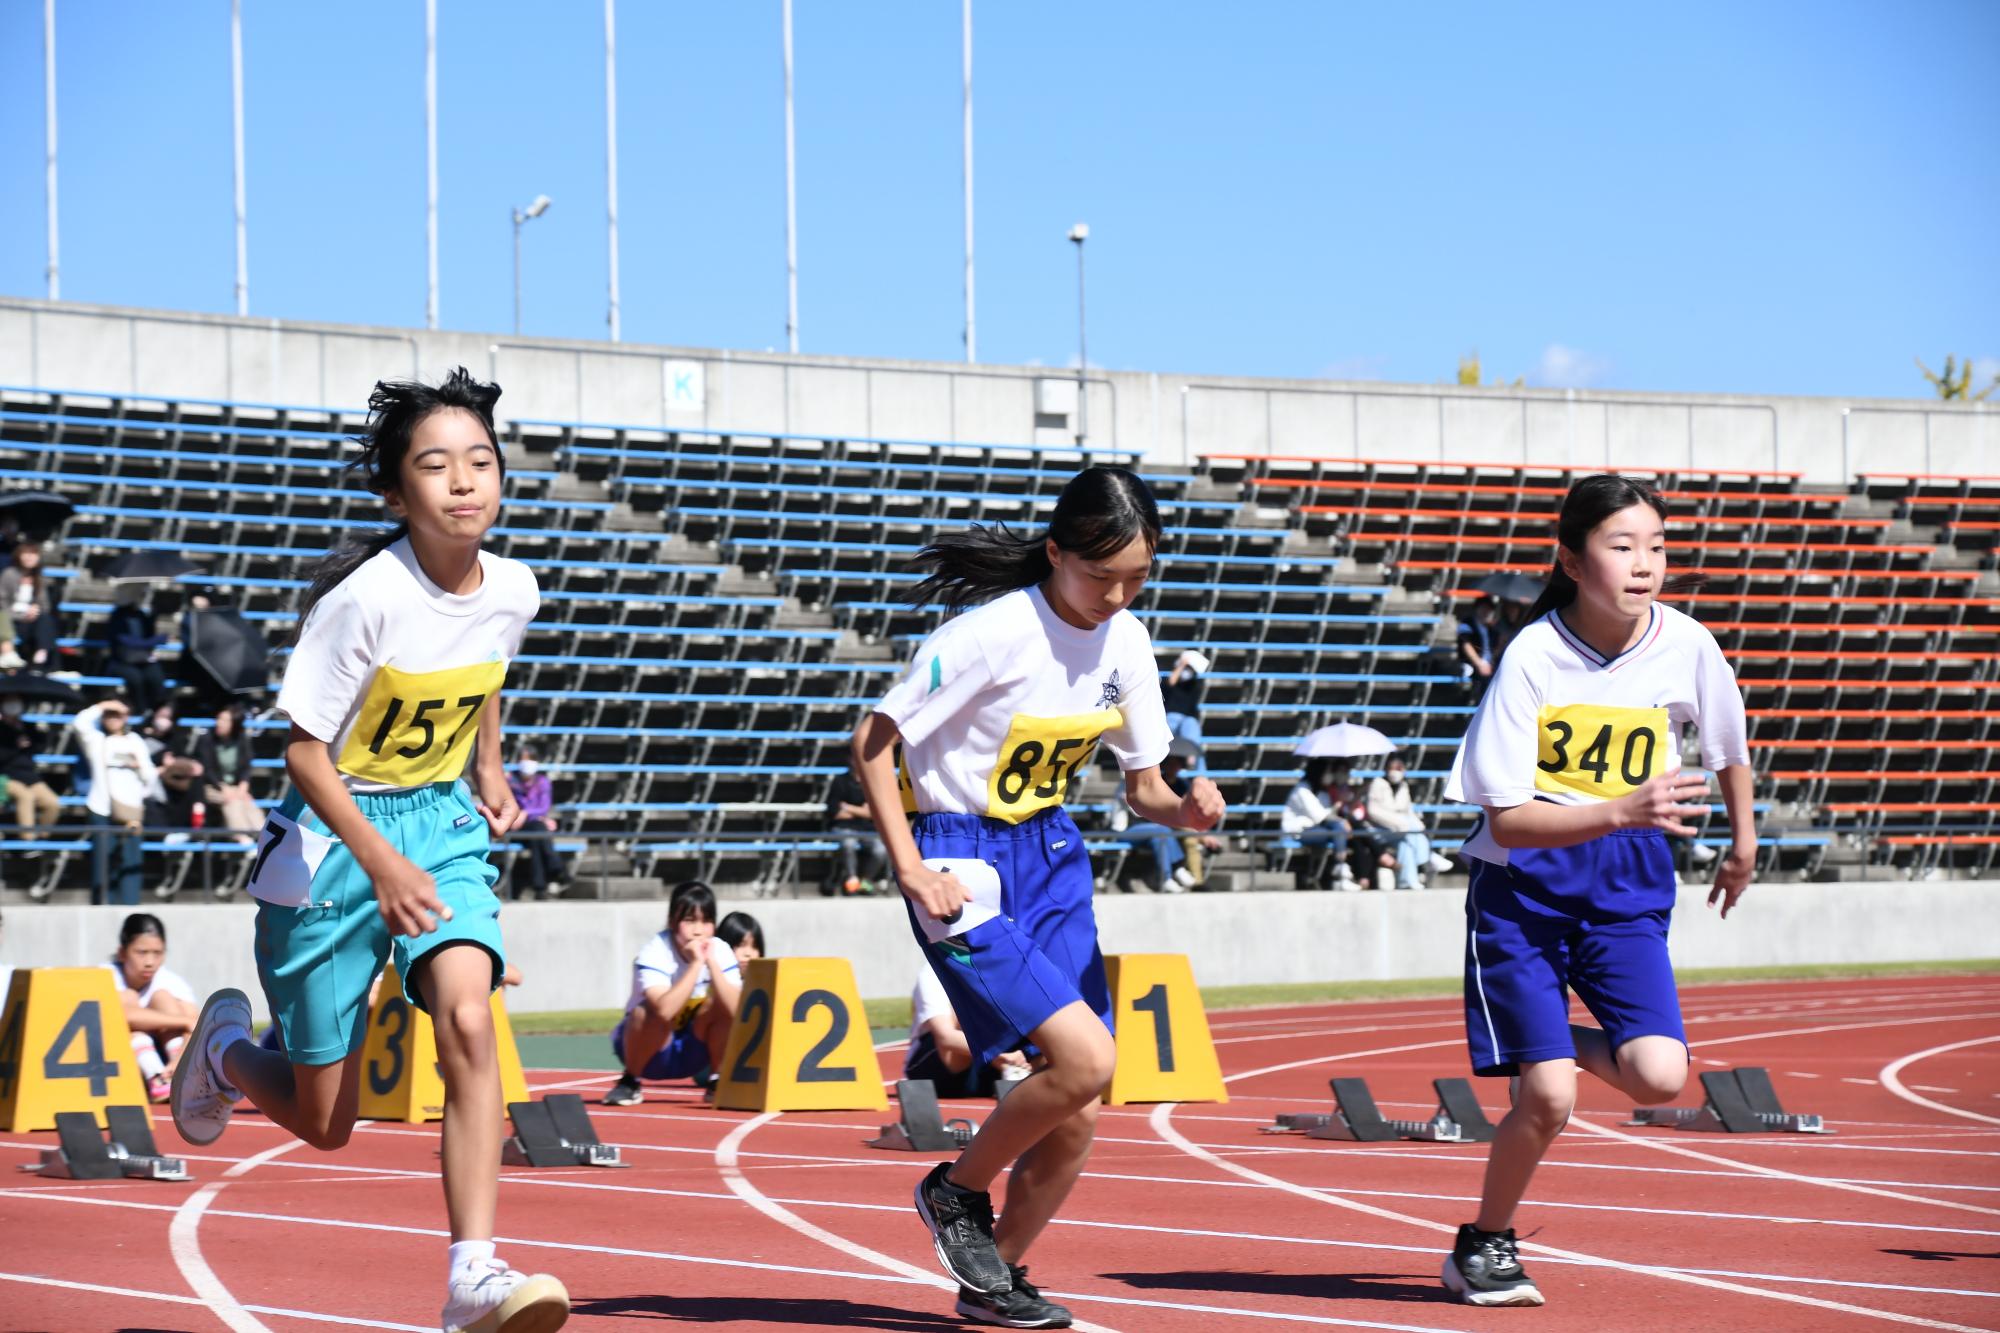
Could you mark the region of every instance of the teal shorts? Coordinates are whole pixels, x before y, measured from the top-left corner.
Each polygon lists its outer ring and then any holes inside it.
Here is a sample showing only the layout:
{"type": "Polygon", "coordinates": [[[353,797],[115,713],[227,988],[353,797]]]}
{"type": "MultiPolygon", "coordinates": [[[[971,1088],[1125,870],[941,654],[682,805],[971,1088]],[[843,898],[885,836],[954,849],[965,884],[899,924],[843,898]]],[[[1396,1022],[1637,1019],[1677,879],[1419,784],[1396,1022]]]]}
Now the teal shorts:
{"type": "MultiPolygon", "coordinates": [[[[493,985],[498,988],[505,968],[494,885],[499,871],[489,863],[489,827],[462,783],[443,783],[402,792],[354,797],[361,812],[398,852],[433,877],[439,898],[453,913],[420,937],[391,936],[379,910],[372,883],[343,844],[335,842],[311,875],[311,904],[297,908],[259,901],[255,932],[255,954],[263,989],[292,1063],[320,1066],[340,1061],[362,1045],[368,1013],[368,991],[392,952],[407,1001],[421,1010],[426,1007],[413,977],[425,957],[439,948],[462,943],[480,946],[492,957],[493,985]]],[[[280,807],[281,815],[322,836],[331,832],[295,790],[280,807]]]]}

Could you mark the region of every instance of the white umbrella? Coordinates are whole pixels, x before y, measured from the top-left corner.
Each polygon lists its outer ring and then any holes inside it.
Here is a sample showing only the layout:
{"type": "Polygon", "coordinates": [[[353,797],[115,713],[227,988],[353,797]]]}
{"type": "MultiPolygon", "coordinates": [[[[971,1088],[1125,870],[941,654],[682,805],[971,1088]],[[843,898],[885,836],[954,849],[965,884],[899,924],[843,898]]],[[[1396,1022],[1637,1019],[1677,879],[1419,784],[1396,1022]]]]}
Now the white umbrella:
{"type": "Polygon", "coordinates": [[[1372,727],[1342,722],[1317,729],[1298,744],[1293,753],[1306,758],[1330,757],[1345,758],[1389,754],[1396,748],[1389,738],[1372,727]]]}

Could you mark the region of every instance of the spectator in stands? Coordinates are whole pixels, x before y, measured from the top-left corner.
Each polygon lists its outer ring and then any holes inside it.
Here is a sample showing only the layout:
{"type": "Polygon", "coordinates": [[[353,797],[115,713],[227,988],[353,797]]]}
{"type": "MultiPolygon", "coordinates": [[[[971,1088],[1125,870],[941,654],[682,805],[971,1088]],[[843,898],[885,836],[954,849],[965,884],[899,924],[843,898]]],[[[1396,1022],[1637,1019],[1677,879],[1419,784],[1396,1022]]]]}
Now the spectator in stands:
{"type": "Polygon", "coordinates": [[[1399,754],[1391,754],[1385,761],[1383,772],[1372,780],[1367,788],[1366,815],[1369,825],[1387,833],[1393,840],[1397,888],[1401,890],[1417,890],[1425,887],[1422,875],[1443,873],[1452,867],[1449,860],[1433,852],[1422,816],[1415,811],[1404,758],[1399,754]]]}
{"type": "Polygon", "coordinates": [[[186,980],[166,967],[166,933],[163,923],[153,914],[135,913],[127,916],[120,929],[119,946],[107,965],[117,979],[124,1014],[139,1067],[150,1100],[157,1103],[168,1100],[172,1074],[200,1010],[194,992],[186,980]]]}
{"type": "Polygon", "coordinates": [[[1483,593],[1475,602],[1469,617],[1461,620],[1457,634],[1457,651],[1471,697],[1476,702],[1483,696],[1497,666],[1499,655],[1499,608],[1497,599],[1483,593]]]}
{"type": "Polygon", "coordinates": [[[767,952],[763,928],[756,918],[744,912],[733,912],[723,917],[716,927],[716,935],[732,950],[740,968],[752,961],[765,957],[767,952]]]}
{"type": "Polygon", "coordinates": [[[199,789],[204,767],[190,754],[191,740],[178,723],[176,710],[172,704],[164,701],[151,710],[138,734],[147,747],[157,775],[145,803],[145,827],[168,831],[168,841],[186,841],[184,830],[202,826],[206,813],[199,789]]]}
{"type": "MultiPolygon", "coordinates": [[[[22,840],[33,841],[41,828],[54,826],[59,816],[58,796],[42,778],[36,758],[47,747],[42,727],[24,721],[25,701],[20,695],[0,696],[0,793],[10,805],[22,840]]],[[[31,850],[21,854],[31,859],[39,854],[31,850]]]]}
{"type": "Polygon", "coordinates": [[[145,602],[145,584],[120,584],[115,595],[116,601],[107,625],[107,643],[104,666],[107,673],[119,677],[124,686],[124,692],[139,708],[149,710],[166,700],[168,696],[163,670],[156,658],[156,651],[165,640],[157,631],[155,614],[145,602]]]}
{"type": "Polygon", "coordinates": [[[1190,649],[1182,652],[1177,659],[1161,692],[1169,730],[1175,738],[1186,741],[1196,748],[1197,755],[1192,772],[1200,772],[1200,748],[1205,744],[1200,721],[1200,707],[1205,688],[1205,677],[1211,666],[1210,658],[1198,651],[1190,649]]]}
{"type": "Polygon", "coordinates": [[[25,666],[34,670],[46,670],[57,664],[58,617],[43,563],[43,548],[39,541],[24,541],[14,548],[12,565],[0,570],[0,669],[17,670],[25,666]]]}
{"type": "Polygon", "coordinates": [[[201,789],[204,802],[218,814],[226,827],[239,834],[238,842],[252,842],[265,821],[252,790],[254,749],[241,711],[229,704],[216,712],[213,727],[198,740],[193,751],[203,779],[201,789]]]}
{"type": "Polygon", "coordinates": [[[1496,666],[1505,653],[1508,647],[1529,621],[1528,605],[1512,599],[1501,599],[1499,606],[1494,662],[1496,666]]]}
{"type": "Polygon", "coordinates": [[[671,893],[666,928],[647,941],[633,962],[633,981],[626,1012],[609,1036],[612,1048],[625,1070],[603,1099],[604,1105],[625,1106],[643,1102],[642,1079],[694,1078],[702,1087],[712,1086],[738,1005],[741,971],[734,952],[715,935],[716,901],[712,887],[697,880],[678,884],[671,893]]]}
{"type": "Polygon", "coordinates": [[[866,795],[850,761],[849,770],[835,778],[828,792],[826,810],[830,830],[839,842],[840,858],[837,879],[829,881],[822,889],[824,895],[831,896],[837,891],[848,895],[869,894],[887,886],[888,860],[886,848],[876,829],[866,802],[866,795]]]}
{"type": "Polygon", "coordinates": [[[974,1054],[946,993],[926,957],[920,958],[912,999],[912,1022],[905,1056],[903,1079],[932,1082],[939,1097],[993,1097],[998,1082],[1026,1077],[1031,1071],[1028,1059],[1019,1049],[1002,1053],[989,1062],[974,1069],[974,1054]]]}
{"type": "Polygon", "coordinates": [[[1347,857],[1351,828],[1335,798],[1337,788],[1345,792],[1347,761],[1329,758],[1308,759],[1300,780],[1293,786],[1279,820],[1282,833],[1307,847],[1323,851],[1326,860],[1314,886],[1351,891],[1359,888],[1347,857]]]}
{"type": "Polygon", "coordinates": [[[129,711],[124,701],[115,699],[84,709],[70,723],[81,746],[90,784],[87,799],[89,822],[100,830],[92,835],[93,903],[134,906],[138,904],[143,862],[143,848],[140,834],[145,818],[145,801],[157,775],[148,747],[141,738],[129,730],[129,711]]]}
{"type": "MultiPolygon", "coordinates": [[[[1222,850],[1220,840],[1208,834],[1185,834],[1148,821],[1129,825],[1125,836],[1133,845],[1146,847],[1154,860],[1156,889],[1170,894],[1201,888],[1206,882],[1205,853],[1222,850]]],[[[1183,796],[1200,767],[1201,753],[1197,746],[1184,738],[1174,740],[1160,766],[1162,780],[1177,794],[1183,796]]]]}
{"type": "Polygon", "coordinates": [[[522,829],[530,835],[522,839],[525,850],[515,873],[514,895],[517,899],[524,896],[521,871],[525,867],[528,892],[538,899],[561,896],[566,889],[568,873],[554,839],[560,828],[553,816],[553,793],[551,777],[542,768],[536,750],[524,746],[507,781],[526,819],[522,829]]]}

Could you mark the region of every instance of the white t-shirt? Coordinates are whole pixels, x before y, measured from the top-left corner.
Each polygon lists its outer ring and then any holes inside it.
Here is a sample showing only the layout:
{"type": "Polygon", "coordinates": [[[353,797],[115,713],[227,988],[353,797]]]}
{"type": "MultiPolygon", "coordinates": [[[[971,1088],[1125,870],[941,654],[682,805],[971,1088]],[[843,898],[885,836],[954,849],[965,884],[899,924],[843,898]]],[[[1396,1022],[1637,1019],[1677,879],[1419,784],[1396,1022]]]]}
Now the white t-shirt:
{"type": "MultiPolygon", "coordinates": [[[[1608,660],[1587,644],[1554,611],[1526,625],[1508,647],[1456,756],[1445,790],[1446,800],[1506,809],[1539,797],[1565,805],[1620,798],[1653,777],[1679,771],[1681,728],[1698,726],[1703,764],[1711,770],[1749,764],[1741,691],[1712,634],[1694,618],[1656,602],[1648,628],[1633,647],[1608,660]]],[[[1509,854],[1494,841],[1483,817],[1462,849],[1466,856],[1506,865],[1509,854]]]]}
{"type": "MultiPolygon", "coordinates": [[[[682,958],[675,948],[669,931],[661,931],[645,943],[634,960],[632,989],[627,1008],[637,1007],[651,989],[673,986],[694,963],[682,958]]],[[[706,952],[724,975],[740,976],[740,967],[733,950],[718,937],[710,936],[706,943],[706,952]]],[[[710,988],[710,973],[705,962],[694,984],[682,1018],[683,1022],[708,995],[710,988]]]]}
{"type": "Polygon", "coordinates": [[[90,772],[91,782],[85,805],[92,815],[110,817],[114,803],[133,808],[141,808],[158,774],[145,741],[129,729],[113,735],[103,731],[100,721],[104,705],[98,704],[81,711],[71,721],[90,772]]]}
{"type": "Polygon", "coordinates": [[[926,957],[920,957],[916,980],[912,994],[913,1016],[909,1039],[912,1046],[924,1032],[926,1025],[934,1018],[956,1015],[946,992],[926,957]]]}
{"type": "Polygon", "coordinates": [[[1063,801],[1070,784],[1089,762],[1101,740],[1127,772],[1159,766],[1171,743],[1150,636],[1138,619],[1125,610],[1092,631],[1070,626],[1049,607],[1038,587],[1008,594],[947,621],[922,644],[908,673],[873,710],[894,720],[903,739],[906,809],[980,815],[1014,824],[1063,801]]]}
{"type": "MultiPolygon", "coordinates": [[[[150,1003],[156,994],[164,992],[191,1004],[197,1003],[197,998],[190,984],[178,974],[163,966],[157,970],[145,988],[137,993],[137,1002],[142,1006],[150,1003]]],[[[122,968],[115,956],[104,964],[113,973],[116,987],[122,991],[129,988],[122,968]]]]}
{"type": "Polygon", "coordinates": [[[525,564],[481,552],[482,585],[470,594],[448,594],[425,576],[406,537],[365,562],[314,607],[286,667],[277,709],[310,734],[326,741],[351,792],[387,792],[455,780],[462,775],[473,749],[479,717],[502,687],[508,662],[518,653],[528,626],[540,607],[537,579],[525,564]]]}

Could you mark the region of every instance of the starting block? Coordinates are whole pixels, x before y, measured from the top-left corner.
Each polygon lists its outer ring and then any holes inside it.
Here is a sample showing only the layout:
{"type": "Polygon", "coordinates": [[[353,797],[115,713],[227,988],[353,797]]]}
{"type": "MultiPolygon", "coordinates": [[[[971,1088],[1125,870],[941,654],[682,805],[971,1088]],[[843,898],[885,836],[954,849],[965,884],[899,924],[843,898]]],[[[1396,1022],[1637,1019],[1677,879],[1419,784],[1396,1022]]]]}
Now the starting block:
{"type": "Polygon", "coordinates": [[[1700,1108],[1668,1107],[1635,1108],[1628,1126],[1664,1126],[1697,1132],[1758,1133],[1778,1132],[1832,1134],[1820,1115],[1788,1113],[1782,1106],[1766,1068],[1753,1066],[1701,1073],[1700,1078],[1705,1093],[1704,1104],[1700,1108]]]}
{"type": "MultiPolygon", "coordinates": [[[[1376,1142],[1403,1140],[1452,1143],[1474,1141],[1443,1106],[1427,1121],[1385,1119],[1380,1113],[1364,1078],[1336,1078],[1329,1080],[1336,1107],[1332,1113],[1284,1113],[1277,1116],[1274,1124],[1263,1129],[1265,1133],[1301,1133],[1313,1139],[1376,1142]]],[[[1464,1085],[1465,1080],[1437,1080],[1438,1085],[1452,1081],[1464,1085]]],[[[1465,1098],[1470,1099],[1469,1085],[1464,1087],[1465,1098]]]]}
{"type": "Polygon", "coordinates": [[[625,1167],[619,1148],[601,1142],[580,1096],[572,1093],[554,1093],[539,1101],[515,1101],[507,1106],[516,1133],[502,1144],[503,1165],[539,1167],[625,1167]]]}
{"type": "Polygon", "coordinates": [[[149,1114],[140,1106],[115,1105],[105,1107],[109,1138],[100,1138],[95,1116],[87,1112],[60,1112],[55,1115],[59,1146],[43,1150],[39,1163],[23,1164],[20,1169],[36,1173],[45,1178],[85,1180],[114,1179],[143,1179],[186,1182],[190,1178],[183,1160],[161,1156],[154,1141],[149,1114]]]}
{"type": "Polygon", "coordinates": [[[947,1121],[942,1118],[934,1084],[925,1080],[897,1082],[896,1088],[899,1116],[898,1123],[882,1126],[879,1137],[866,1141],[866,1146],[881,1149],[926,1152],[957,1152],[968,1146],[978,1127],[969,1119],[957,1118],[947,1121]]]}

